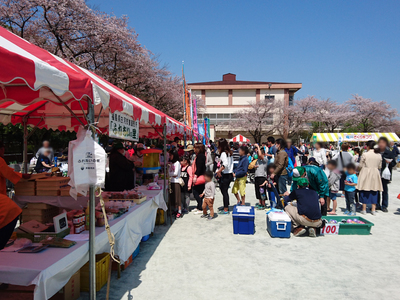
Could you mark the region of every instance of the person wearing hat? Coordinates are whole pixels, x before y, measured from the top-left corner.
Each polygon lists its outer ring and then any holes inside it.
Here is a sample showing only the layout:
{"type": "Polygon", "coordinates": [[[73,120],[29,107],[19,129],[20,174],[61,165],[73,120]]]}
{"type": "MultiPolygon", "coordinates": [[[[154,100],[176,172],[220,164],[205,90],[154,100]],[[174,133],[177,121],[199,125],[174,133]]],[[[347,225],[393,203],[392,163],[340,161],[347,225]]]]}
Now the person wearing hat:
{"type": "Polygon", "coordinates": [[[292,184],[296,184],[296,188],[289,195],[284,197],[285,205],[285,212],[288,214],[292,221],[293,236],[300,236],[306,233],[306,226],[308,229],[310,237],[316,237],[316,228],[320,228],[322,225],[322,216],[320,208],[319,196],[317,192],[308,188],[309,182],[307,178],[303,177],[298,177],[292,184]],[[297,203],[296,207],[290,203],[296,199],[297,203]]]}
{"type": "MultiPolygon", "coordinates": [[[[329,186],[328,179],[324,171],[320,168],[316,166],[312,165],[305,165],[307,166],[298,167],[294,168],[293,173],[293,183],[291,187],[291,191],[297,190],[297,182],[302,178],[307,178],[308,180],[310,189],[314,190],[319,195],[319,199],[321,206],[321,212],[324,217],[327,213],[326,198],[329,197],[329,186]]],[[[285,195],[286,196],[288,195],[288,191],[285,195]]]]}
{"type": "Polygon", "coordinates": [[[129,160],[125,157],[125,153],[126,149],[121,142],[116,142],[118,143],[114,143],[113,148],[110,154],[109,161],[109,173],[106,179],[106,191],[119,191],[130,190],[135,187],[134,174],[133,170],[135,166],[133,162],[129,160]]]}
{"type": "Polygon", "coordinates": [[[308,161],[308,165],[313,165],[319,167],[321,166],[319,164],[314,157],[310,157],[308,161]]]}
{"type": "Polygon", "coordinates": [[[190,161],[191,165],[192,165],[196,157],[195,153],[194,152],[194,146],[192,145],[188,145],[186,149],[184,149],[184,153],[185,151],[187,156],[188,155],[190,157],[190,161]]]}

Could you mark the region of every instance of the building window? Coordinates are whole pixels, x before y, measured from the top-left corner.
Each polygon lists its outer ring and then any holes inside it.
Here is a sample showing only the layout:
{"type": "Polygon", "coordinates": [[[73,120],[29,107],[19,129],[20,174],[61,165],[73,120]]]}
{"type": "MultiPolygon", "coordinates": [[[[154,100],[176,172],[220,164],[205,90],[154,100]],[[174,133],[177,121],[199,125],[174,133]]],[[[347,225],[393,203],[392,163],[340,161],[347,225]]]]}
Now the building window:
{"type": "Polygon", "coordinates": [[[290,96],[289,97],[289,106],[292,106],[294,101],[294,96],[292,95],[290,96]]]}
{"type": "Polygon", "coordinates": [[[273,115],[274,114],[270,113],[266,116],[265,121],[266,125],[272,125],[273,123],[273,115]]]}
{"type": "Polygon", "coordinates": [[[265,95],[265,100],[275,100],[275,95],[265,95]]]}

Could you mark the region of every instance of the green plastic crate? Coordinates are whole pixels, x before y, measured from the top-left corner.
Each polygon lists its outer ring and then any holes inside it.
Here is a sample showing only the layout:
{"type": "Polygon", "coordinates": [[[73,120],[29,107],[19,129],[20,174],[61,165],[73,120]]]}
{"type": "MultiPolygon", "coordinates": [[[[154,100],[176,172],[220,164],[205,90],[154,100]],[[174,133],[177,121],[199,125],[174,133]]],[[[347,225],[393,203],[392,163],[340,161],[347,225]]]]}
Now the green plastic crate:
{"type": "Polygon", "coordinates": [[[340,223],[339,230],[339,235],[369,235],[371,231],[372,226],[374,226],[374,224],[363,218],[358,216],[323,216],[322,219],[324,219],[328,221],[333,219],[340,223]],[[346,220],[348,219],[357,219],[364,222],[366,224],[355,224],[341,223],[342,220],[346,220]]]}

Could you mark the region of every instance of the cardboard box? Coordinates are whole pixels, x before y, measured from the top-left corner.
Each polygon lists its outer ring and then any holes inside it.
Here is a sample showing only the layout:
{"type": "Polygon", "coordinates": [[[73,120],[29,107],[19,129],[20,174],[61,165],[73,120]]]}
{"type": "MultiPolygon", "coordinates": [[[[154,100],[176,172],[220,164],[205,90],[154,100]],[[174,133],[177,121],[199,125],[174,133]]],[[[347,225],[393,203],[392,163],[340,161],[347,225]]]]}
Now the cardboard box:
{"type": "Polygon", "coordinates": [[[48,204],[42,203],[28,203],[27,206],[28,209],[43,209],[43,210],[52,208],[56,207],[48,204]]]}
{"type": "Polygon", "coordinates": [[[36,195],[36,182],[34,181],[21,181],[14,185],[15,194],[18,196],[32,196],[36,195]]]}
{"type": "Polygon", "coordinates": [[[36,195],[39,196],[59,196],[60,194],[60,189],[54,190],[51,189],[45,190],[44,189],[42,190],[37,189],[36,191],[36,195]]]}
{"type": "Polygon", "coordinates": [[[80,296],[80,270],[77,271],[70,279],[63,289],[62,289],[51,298],[49,299],[52,300],[75,300],[79,298],[80,296]]]}
{"type": "Polygon", "coordinates": [[[64,187],[67,187],[70,180],[70,178],[68,177],[51,177],[49,178],[36,180],[36,189],[39,190],[58,190],[64,187]]]}
{"type": "Polygon", "coordinates": [[[59,214],[59,208],[57,207],[46,204],[40,203],[29,203],[26,208],[23,209],[22,214],[22,223],[27,222],[31,220],[36,220],[41,223],[52,223],[53,221],[53,217],[59,214]]]}

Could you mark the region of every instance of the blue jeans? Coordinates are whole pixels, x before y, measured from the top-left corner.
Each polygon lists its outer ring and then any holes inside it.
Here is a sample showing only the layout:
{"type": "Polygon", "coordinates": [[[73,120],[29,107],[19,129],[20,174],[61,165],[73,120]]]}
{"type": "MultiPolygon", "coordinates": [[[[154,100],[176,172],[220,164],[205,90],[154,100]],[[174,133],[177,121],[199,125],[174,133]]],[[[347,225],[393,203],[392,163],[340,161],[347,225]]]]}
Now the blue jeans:
{"type": "Polygon", "coordinates": [[[287,187],[286,184],[289,180],[289,179],[288,175],[280,175],[278,179],[278,190],[279,194],[283,194],[287,191],[287,187]]]}
{"type": "Polygon", "coordinates": [[[355,200],[355,196],[356,192],[355,191],[351,192],[345,191],[346,206],[346,210],[349,211],[356,212],[355,200]]]}

